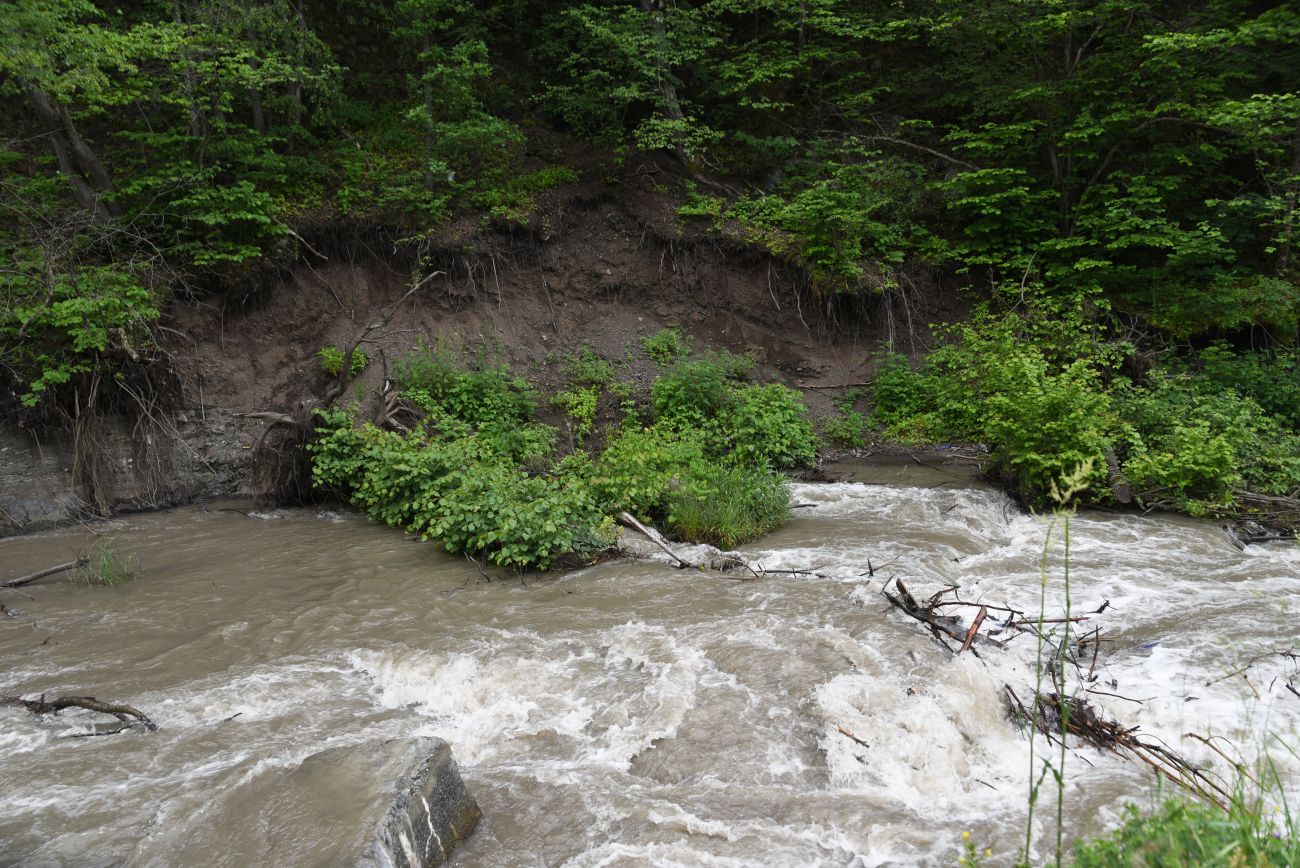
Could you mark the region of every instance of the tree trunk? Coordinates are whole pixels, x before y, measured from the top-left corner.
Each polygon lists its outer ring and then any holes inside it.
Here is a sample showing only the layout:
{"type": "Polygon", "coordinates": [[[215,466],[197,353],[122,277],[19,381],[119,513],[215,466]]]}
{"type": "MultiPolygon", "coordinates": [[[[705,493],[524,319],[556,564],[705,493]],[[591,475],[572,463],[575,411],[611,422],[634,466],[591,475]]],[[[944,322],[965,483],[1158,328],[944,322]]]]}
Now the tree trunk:
{"type": "Polygon", "coordinates": [[[1286,183],[1287,193],[1284,199],[1282,226],[1278,243],[1278,254],[1276,272],[1278,276],[1285,275],[1289,268],[1294,239],[1297,207],[1300,201],[1300,118],[1298,118],[1292,140],[1292,161],[1289,176],[1286,183]]]}
{"type": "MultiPolygon", "coordinates": [[[[200,141],[198,164],[202,167],[202,156],[208,134],[207,119],[197,97],[197,77],[194,63],[191,57],[188,45],[182,50],[185,64],[183,79],[183,89],[189,113],[189,134],[200,141]]],[[[182,7],[183,0],[173,0],[173,10],[174,20],[179,29],[183,27],[186,39],[193,33],[187,20],[182,7]]]]}
{"type": "Polygon", "coordinates": [[[299,76],[289,83],[288,94],[290,99],[288,145],[289,153],[296,152],[297,130],[301,123],[303,111],[303,86],[301,77],[306,61],[306,41],[308,32],[301,0],[294,4],[297,27],[296,64],[296,74],[299,76]]]}
{"type": "Polygon", "coordinates": [[[79,133],[68,110],[62,106],[57,106],[46,92],[27,82],[21,83],[38,118],[47,131],[46,136],[56,157],[60,171],[68,180],[77,203],[104,221],[121,213],[117,204],[105,202],[100,194],[111,189],[111,179],[103,165],[79,133]]]}
{"type": "MultiPolygon", "coordinates": [[[[264,135],[266,131],[265,117],[259,88],[255,84],[249,88],[249,95],[253,127],[257,133],[264,135]]],[[[256,45],[255,35],[250,27],[244,34],[248,45],[256,45]]],[[[250,61],[250,67],[255,71],[260,68],[260,64],[255,56],[250,61]]]]}
{"type": "MultiPolygon", "coordinates": [[[[662,112],[670,121],[684,121],[684,116],[670,70],[661,68],[657,70],[659,88],[662,96],[662,112]]],[[[661,57],[667,40],[663,14],[663,0],[640,0],[640,8],[649,18],[655,39],[659,44],[661,57]]],[[[683,142],[681,133],[677,131],[674,135],[673,153],[680,161],[689,166],[689,159],[683,142]]]]}
{"type": "MultiPolygon", "coordinates": [[[[433,84],[426,69],[423,76],[422,91],[424,105],[426,114],[425,121],[424,152],[424,173],[426,188],[433,191],[435,183],[432,168],[433,157],[436,144],[433,128],[435,109],[433,84]]],[[[431,48],[431,37],[427,32],[423,35],[422,44],[422,57],[427,65],[431,48]]]]}

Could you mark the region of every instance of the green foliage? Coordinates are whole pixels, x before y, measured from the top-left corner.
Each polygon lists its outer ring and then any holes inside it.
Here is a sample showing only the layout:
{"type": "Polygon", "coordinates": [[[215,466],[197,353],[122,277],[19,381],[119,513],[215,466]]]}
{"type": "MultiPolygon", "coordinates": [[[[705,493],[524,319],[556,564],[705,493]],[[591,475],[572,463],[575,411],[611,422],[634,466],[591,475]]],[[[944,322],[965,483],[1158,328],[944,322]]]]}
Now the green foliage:
{"type": "Polygon", "coordinates": [[[650,390],[651,405],[657,419],[670,420],[679,424],[704,426],[721,415],[731,402],[736,378],[745,374],[753,364],[747,360],[729,355],[715,355],[707,358],[689,361],[681,361],[657,378],[650,390]]]}
{"type": "Polygon", "coordinates": [[[667,368],[690,356],[692,339],[675,328],[666,328],[651,336],[643,337],[640,342],[646,355],[660,367],[667,368]]]}
{"type": "Polygon", "coordinates": [[[592,484],[602,501],[608,504],[612,512],[626,510],[642,518],[652,518],[666,511],[669,496],[675,485],[680,485],[679,476],[707,463],[705,437],[701,430],[690,428],[679,429],[667,425],[650,428],[626,428],[613,435],[595,463],[592,484]]]}
{"type": "Polygon", "coordinates": [[[837,411],[836,416],[825,423],[823,433],[824,440],[832,444],[847,448],[856,448],[866,444],[869,431],[869,418],[855,408],[860,397],[856,389],[851,391],[833,401],[837,411]]]}
{"type": "MultiPolygon", "coordinates": [[[[395,378],[404,394],[427,414],[422,423],[406,433],[354,426],[347,412],[335,409],[318,412],[317,431],[310,444],[315,484],[341,492],[374,519],[439,540],[448,551],[470,553],[513,568],[550,567],[561,555],[587,557],[610,542],[610,516],[623,509],[659,522],[688,538],[732,546],[783,524],[788,512],[788,489],[773,469],[812,459],[812,431],[797,393],[778,385],[744,385],[733,379],[749,365],[733,357],[719,356],[681,365],[660,379],[674,382],[673,400],[653,427],[625,426],[609,433],[603,452],[591,459],[582,451],[555,461],[555,429],[528,421],[533,409],[532,390],[501,367],[481,360],[465,369],[447,346],[435,349],[421,348],[395,366],[395,378]],[[719,416],[703,416],[692,392],[680,388],[694,373],[720,385],[719,416]]],[[[611,365],[586,348],[564,361],[568,388],[553,399],[573,417],[579,437],[591,432],[599,392],[612,376],[611,365]]],[[[610,387],[629,405],[631,392],[610,387]]]]}
{"type": "MultiPolygon", "coordinates": [[[[331,344],[320,349],[317,354],[321,361],[322,371],[329,376],[336,377],[342,372],[344,364],[344,352],[331,344]]],[[[368,363],[368,359],[363,352],[354,349],[350,360],[348,374],[350,379],[359,375],[365,368],[368,363]]]]}
{"type": "Polygon", "coordinates": [[[724,440],[729,446],[731,459],[745,466],[785,468],[811,463],[815,457],[815,438],[800,394],[784,385],[774,383],[765,385],[751,385],[733,389],[730,403],[720,421],[724,440]]]}
{"type": "Polygon", "coordinates": [[[424,412],[439,417],[449,417],[473,426],[506,427],[523,423],[531,417],[536,405],[536,394],[525,381],[511,375],[507,368],[481,358],[468,370],[460,369],[451,350],[444,345],[434,349],[422,348],[395,365],[394,378],[405,395],[417,404],[424,412]]]}
{"type": "Polygon", "coordinates": [[[121,553],[117,538],[113,536],[106,536],[98,539],[91,551],[80,559],[80,563],[68,573],[68,582],[74,586],[85,586],[112,587],[134,578],[139,572],[140,567],[138,557],[133,553],[121,553]]]}
{"type": "Polygon", "coordinates": [[[1123,386],[1116,390],[1119,412],[1133,429],[1123,471],[1150,502],[1171,504],[1195,514],[1206,514],[1232,506],[1235,489],[1246,488],[1268,494],[1289,495],[1300,488],[1300,433],[1287,429],[1277,417],[1271,416],[1255,401],[1185,374],[1173,375],[1155,373],[1143,388],[1123,386]]]}
{"type": "Polygon", "coordinates": [[[989,444],[996,467],[1029,501],[1042,503],[1060,476],[1086,464],[1093,467],[1080,498],[1103,503],[1111,497],[1105,468],[1108,449],[1121,458],[1121,470],[1143,502],[1207,514],[1232,508],[1238,488],[1285,496],[1300,489],[1300,435],[1290,421],[1295,401],[1287,402],[1286,358],[1250,354],[1239,358],[1220,345],[1173,366],[1175,372],[1155,371],[1140,386],[1115,375],[1125,345],[1099,339],[1088,322],[1077,316],[1055,316],[1050,323],[1033,311],[997,317],[984,314],[950,333],[955,341],[935,351],[914,371],[902,357],[886,357],[877,373],[874,417],[893,439],[979,441],[989,444]],[[1252,395],[1259,395],[1282,412],[1270,413],[1252,395]]]}
{"type": "Polygon", "coordinates": [[[714,543],[725,549],[756,539],[780,527],[788,520],[790,493],[786,479],[763,466],[753,468],[746,465],[704,463],[696,465],[668,494],[667,527],[688,541],[714,543]]]}
{"type": "Polygon", "coordinates": [[[1280,830],[1266,818],[1258,806],[1247,806],[1237,799],[1226,814],[1216,807],[1173,800],[1146,816],[1133,805],[1127,805],[1124,824],[1111,834],[1075,845],[1073,864],[1082,868],[1124,868],[1136,864],[1166,866],[1201,865],[1282,866],[1300,863],[1300,839],[1289,814],[1284,815],[1285,826],[1280,830]]]}
{"type": "Polygon", "coordinates": [[[584,438],[593,432],[600,390],[594,387],[578,387],[559,392],[552,398],[552,403],[563,410],[573,423],[573,433],[580,438],[584,438]]]}
{"type": "Polygon", "coordinates": [[[604,388],[612,379],[613,369],[609,362],[600,357],[589,347],[585,347],[576,355],[566,354],[564,358],[564,374],[566,383],[573,387],[585,387],[604,388]]]}
{"type": "Polygon", "coordinates": [[[36,246],[13,246],[8,249],[11,265],[0,277],[0,359],[16,382],[22,404],[34,407],[44,395],[80,375],[112,366],[117,358],[128,358],[153,345],[149,329],[161,315],[152,293],[140,284],[139,277],[123,266],[91,265],[49,271],[50,251],[36,246]]]}
{"type": "Polygon", "coordinates": [[[731,211],[760,243],[776,254],[790,258],[808,272],[817,286],[830,291],[854,291],[866,286],[868,262],[874,266],[878,282],[870,288],[882,290],[891,279],[887,272],[901,264],[909,252],[919,249],[918,228],[906,219],[918,184],[900,167],[892,167],[869,157],[867,162],[827,166],[827,176],[791,183],[786,193],[747,197],[736,202],[731,211]]]}

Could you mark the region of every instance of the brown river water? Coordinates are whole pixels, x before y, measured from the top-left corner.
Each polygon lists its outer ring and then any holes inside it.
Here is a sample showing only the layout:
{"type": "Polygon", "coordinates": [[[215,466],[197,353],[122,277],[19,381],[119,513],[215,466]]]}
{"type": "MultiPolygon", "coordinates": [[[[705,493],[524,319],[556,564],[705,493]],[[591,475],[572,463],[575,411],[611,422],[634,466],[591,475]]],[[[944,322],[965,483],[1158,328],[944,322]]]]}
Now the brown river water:
{"type": "MultiPolygon", "coordinates": [[[[116,521],[115,546],[139,559],[138,576],[114,588],[75,588],[55,577],[0,596],[14,617],[0,616],[0,695],[89,694],[132,704],[160,724],[159,732],[76,739],[98,717],[73,711],[41,720],[13,707],[0,708],[0,865],[225,865],[318,863],[332,842],[301,842],[260,820],[252,796],[314,752],[368,740],[426,734],[448,739],[485,819],[453,858],[456,866],[952,865],[964,831],[1006,865],[1024,843],[1029,739],[1006,717],[1003,684],[1027,696],[1035,679],[1033,637],[954,658],[880,596],[885,580],[901,576],[920,597],[957,582],[968,597],[1038,611],[1047,520],[1022,514],[999,493],[967,480],[902,468],[859,475],[865,481],[795,485],[793,521],[743,552],[770,569],[813,568],[822,575],[774,575],[748,582],[672,569],[661,560],[617,561],[574,572],[524,577],[488,572],[351,513],[330,510],[208,511],[191,508],[116,521]]],[[[1091,621],[1107,638],[1097,669],[1119,697],[1095,697],[1102,711],[1200,761],[1210,754],[1183,733],[1228,737],[1251,756],[1267,751],[1299,797],[1300,701],[1294,661],[1275,653],[1299,642],[1300,547],[1282,542],[1238,550],[1214,524],[1187,519],[1083,513],[1072,520],[1071,595],[1076,612],[1110,606],[1091,621]]],[[[1129,760],[1080,746],[1066,758],[1066,837],[1113,828],[1126,801],[1151,804],[1151,772],[1129,760]]],[[[76,528],[0,541],[0,577],[68,560],[92,538],[76,528]]],[[[1047,614],[1058,614],[1064,602],[1058,525],[1048,560],[1047,614]]],[[[1035,839],[1034,862],[1049,857],[1054,833],[1048,822],[1035,839]]]]}

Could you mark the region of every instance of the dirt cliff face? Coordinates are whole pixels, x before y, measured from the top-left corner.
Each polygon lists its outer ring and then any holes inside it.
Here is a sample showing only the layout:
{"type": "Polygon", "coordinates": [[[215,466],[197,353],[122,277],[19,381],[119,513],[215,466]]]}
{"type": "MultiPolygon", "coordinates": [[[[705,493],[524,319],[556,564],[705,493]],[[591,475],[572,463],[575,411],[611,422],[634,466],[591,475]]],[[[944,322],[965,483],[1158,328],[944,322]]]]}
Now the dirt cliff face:
{"type": "MultiPolygon", "coordinates": [[[[543,204],[531,230],[508,230],[461,222],[418,246],[331,225],[307,234],[297,262],[249,287],[171,304],[162,336],[182,385],[181,405],[148,419],[110,418],[98,427],[93,473],[68,436],[28,434],[0,425],[0,522],[8,533],[85,516],[173,505],[206,497],[258,498],[267,495],[268,480],[257,464],[267,462],[266,419],[246,414],[307,414],[328,387],[317,353],[324,345],[345,346],[420,279],[429,278],[362,347],[370,361],[343,401],[374,402],[392,365],[422,341],[432,346],[440,341],[502,359],[546,394],[562,387],[562,358],[587,346],[618,365],[618,377],[646,388],[656,372],[640,351],[640,339],[674,325],[693,337],[696,350],[725,349],[756,360],[756,376],[798,386],[859,382],[868,379],[877,352],[889,347],[913,354],[929,341],[928,323],[952,319],[962,303],[928,282],[905,298],[868,294],[852,301],[820,299],[809,291],[802,273],[733,238],[680,226],[673,201],[648,189],[627,191],[616,198],[580,188],[543,204]]],[[[815,417],[830,415],[833,389],[804,392],[815,417]]]]}

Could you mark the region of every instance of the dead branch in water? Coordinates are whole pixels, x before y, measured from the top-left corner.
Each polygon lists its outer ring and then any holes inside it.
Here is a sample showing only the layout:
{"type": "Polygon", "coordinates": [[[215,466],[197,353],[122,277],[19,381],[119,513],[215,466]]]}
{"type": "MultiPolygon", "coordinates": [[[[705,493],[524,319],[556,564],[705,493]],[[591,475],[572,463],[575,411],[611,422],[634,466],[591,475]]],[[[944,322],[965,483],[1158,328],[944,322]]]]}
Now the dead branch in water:
{"type": "Polygon", "coordinates": [[[674,550],[665,537],[656,529],[639,521],[627,511],[622,511],[615,516],[619,524],[637,531],[666,553],[679,569],[709,570],[714,572],[727,573],[738,570],[746,571],[749,576],[729,576],[740,581],[747,581],[761,578],[764,574],[761,566],[756,567],[734,552],[719,552],[707,562],[696,563],[687,559],[674,550]]]}
{"type": "MultiPolygon", "coordinates": [[[[1200,797],[1226,811],[1231,800],[1231,794],[1221,780],[1216,780],[1200,768],[1165,745],[1138,735],[1138,727],[1125,727],[1115,721],[1102,718],[1084,697],[1074,696],[1063,697],[1057,692],[1040,693],[1035,696],[1031,709],[1025,705],[1009,686],[1004,686],[1008,705],[1014,719],[1033,726],[1050,740],[1059,741],[1066,734],[1073,735],[1095,748],[1129,757],[1150,767],[1156,773],[1193,795],[1200,797]]],[[[1201,736],[1188,735],[1208,744],[1201,736]]]]}
{"type": "Polygon", "coordinates": [[[76,560],[34,572],[26,575],[0,584],[0,588],[11,589],[32,583],[48,576],[75,569],[87,564],[89,559],[79,556],[76,560]]]}
{"type": "Polygon", "coordinates": [[[34,715],[55,715],[68,708],[79,708],[116,717],[123,725],[115,733],[131,727],[139,726],[150,732],[157,731],[159,727],[151,721],[149,717],[133,707],[124,704],[102,701],[90,696],[63,696],[48,700],[43,694],[39,699],[27,700],[20,697],[0,697],[0,705],[21,705],[34,715]]]}
{"type": "Polygon", "coordinates": [[[638,520],[627,511],[621,511],[616,517],[618,522],[626,527],[636,530],[666,553],[680,569],[699,569],[700,566],[684,558],[674,551],[660,532],[652,527],[646,525],[638,520]]]}
{"type": "MultiPolygon", "coordinates": [[[[944,638],[961,643],[963,650],[970,647],[970,643],[974,641],[978,630],[978,623],[973,631],[968,631],[962,628],[960,619],[955,616],[942,615],[938,613],[943,595],[955,591],[955,588],[948,588],[937,593],[928,600],[926,606],[920,605],[900,579],[894,578],[894,587],[897,594],[891,594],[885,585],[881,592],[892,605],[910,617],[928,626],[933,637],[946,649],[955,654],[960,652],[953,649],[944,638]]],[[[978,657],[978,653],[971,647],[971,653],[978,657]]]]}

